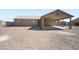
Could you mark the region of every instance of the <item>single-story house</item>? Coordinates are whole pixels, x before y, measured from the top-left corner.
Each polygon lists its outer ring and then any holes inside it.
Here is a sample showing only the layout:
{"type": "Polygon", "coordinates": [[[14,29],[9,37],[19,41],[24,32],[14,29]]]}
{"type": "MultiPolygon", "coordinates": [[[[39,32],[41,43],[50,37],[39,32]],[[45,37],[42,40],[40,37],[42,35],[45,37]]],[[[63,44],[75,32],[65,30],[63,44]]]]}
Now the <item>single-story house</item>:
{"type": "Polygon", "coordinates": [[[69,27],[71,30],[72,26],[71,20],[73,16],[65,12],[58,9],[59,10],[56,10],[47,14],[40,16],[19,16],[15,18],[14,17],[14,21],[15,25],[22,26],[27,26],[38,25],[43,29],[46,25],[55,26],[53,25],[58,25],[58,21],[61,20],[69,18],[70,19],[70,23],[69,27]]]}
{"type": "Polygon", "coordinates": [[[28,26],[37,25],[39,23],[36,21],[40,20],[40,16],[19,16],[15,18],[14,19],[15,25],[22,26],[28,26]]]}

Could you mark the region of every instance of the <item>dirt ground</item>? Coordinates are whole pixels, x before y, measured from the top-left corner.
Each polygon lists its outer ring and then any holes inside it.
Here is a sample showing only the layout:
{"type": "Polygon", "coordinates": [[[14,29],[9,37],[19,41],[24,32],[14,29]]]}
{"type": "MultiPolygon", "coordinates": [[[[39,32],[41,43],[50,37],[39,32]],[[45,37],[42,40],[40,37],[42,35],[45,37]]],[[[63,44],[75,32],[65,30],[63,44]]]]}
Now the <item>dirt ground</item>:
{"type": "Polygon", "coordinates": [[[78,50],[79,48],[79,27],[75,27],[71,30],[67,29],[68,30],[32,30],[28,28],[30,27],[0,27],[0,40],[1,38],[0,43],[0,50],[78,50]]]}

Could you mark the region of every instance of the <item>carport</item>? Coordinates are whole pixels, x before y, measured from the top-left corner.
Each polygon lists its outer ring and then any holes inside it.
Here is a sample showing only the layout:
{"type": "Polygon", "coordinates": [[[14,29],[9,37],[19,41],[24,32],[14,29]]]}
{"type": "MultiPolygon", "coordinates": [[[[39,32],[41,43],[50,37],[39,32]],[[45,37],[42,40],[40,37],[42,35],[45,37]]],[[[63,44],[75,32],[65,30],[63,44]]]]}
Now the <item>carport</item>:
{"type": "MultiPolygon", "coordinates": [[[[44,29],[46,25],[51,25],[49,26],[53,25],[57,25],[57,22],[60,20],[64,21],[62,20],[67,19],[69,19],[70,20],[69,25],[69,29],[72,29],[72,22],[71,21],[73,16],[69,14],[58,9],[59,10],[56,10],[47,14],[46,14],[42,16],[41,15],[40,24],[41,28],[44,29]]],[[[62,23],[62,25],[63,25],[63,24],[62,23]]]]}

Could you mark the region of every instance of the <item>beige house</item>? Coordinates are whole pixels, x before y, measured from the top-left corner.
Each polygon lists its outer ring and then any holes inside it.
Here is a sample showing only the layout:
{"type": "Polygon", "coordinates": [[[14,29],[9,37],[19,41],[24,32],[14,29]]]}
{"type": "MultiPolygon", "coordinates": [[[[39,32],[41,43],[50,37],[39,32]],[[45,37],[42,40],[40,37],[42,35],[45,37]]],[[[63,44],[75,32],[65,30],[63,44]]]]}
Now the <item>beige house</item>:
{"type": "Polygon", "coordinates": [[[58,9],[59,10],[56,10],[47,14],[46,14],[42,16],[21,16],[14,18],[14,21],[15,25],[22,26],[27,26],[38,25],[43,29],[44,29],[46,25],[55,26],[53,25],[58,25],[59,20],[61,20],[69,18],[70,19],[70,23],[69,27],[71,30],[72,26],[71,19],[73,16],[69,14],[58,9]]]}
{"type": "Polygon", "coordinates": [[[40,20],[40,16],[19,16],[15,18],[14,19],[14,24],[18,26],[28,26],[37,25],[38,24],[38,20],[40,20]]]}

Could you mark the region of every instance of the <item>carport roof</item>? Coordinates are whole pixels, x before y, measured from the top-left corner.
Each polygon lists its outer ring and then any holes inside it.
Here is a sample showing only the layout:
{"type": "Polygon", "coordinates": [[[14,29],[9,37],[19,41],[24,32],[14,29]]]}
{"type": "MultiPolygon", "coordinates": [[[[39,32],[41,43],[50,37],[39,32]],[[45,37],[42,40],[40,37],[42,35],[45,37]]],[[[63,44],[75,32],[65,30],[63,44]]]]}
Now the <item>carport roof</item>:
{"type": "Polygon", "coordinates": [[[19,16],[15,18],[13,18],[17,20],[18,19],[40,19],[42,17],[40,16],[19,16]]]}
{"type": "Polygon", "coordinates": [[[58,9],[54,11],[44,15],[42,16],[45,17],[53,19],[64,19],[73,17],[73,15],[67,13],[58,9]]]}

